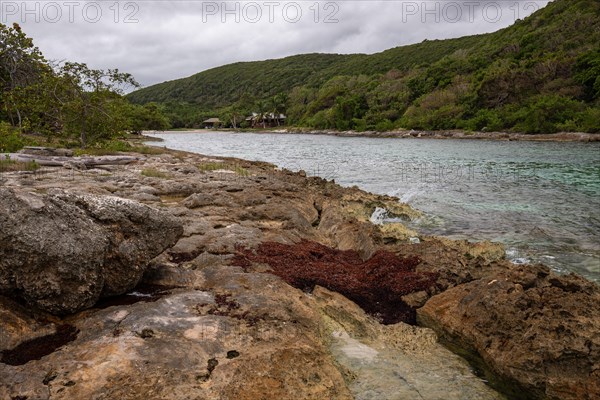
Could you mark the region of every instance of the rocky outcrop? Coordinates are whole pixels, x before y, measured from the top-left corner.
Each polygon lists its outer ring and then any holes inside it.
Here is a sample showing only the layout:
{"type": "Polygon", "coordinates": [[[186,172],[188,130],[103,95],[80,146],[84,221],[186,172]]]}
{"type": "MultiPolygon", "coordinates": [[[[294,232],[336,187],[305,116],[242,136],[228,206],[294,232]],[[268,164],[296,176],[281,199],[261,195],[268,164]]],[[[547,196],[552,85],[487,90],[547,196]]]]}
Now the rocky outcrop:
{"type": "Polygon", "coordinates": [[[116,197],[81,194],[58,190],[42,195],[19,189],[0,188],[0,293],[23,300],[30,305],[54,314],[70,313],[92,306],[100,297],[124,293],[137,285],[149,261],[175,242],[182,233],[182,227],[179,221],[168,214],[136,202],[116,197]]]}
{"type": "Polygon", "coordinates": [[[600,399],[600,287],[577,276],[558,276],[544,267],[516,266],[514,268],[493,276],[457,286],[431,298],[417,313],[420,323],[433,329],[446,338],[447,342],[462,349],[475,362],[484,365],[488,370],[490,379],[516,399],[600,399]]]}
{"type": "Polygon", "coordinates": [[[339,371],[321,338],[320,314],[310,306],[310,297],[293,289],[273,275],[244,273],[240,269],[223,266],[213,266],[201,271],[191,271],[187,274],[163,272],[162,278],[176,284],[180,289],[162,290],[154,301],[131,304],[115,304],[107,308],[90,310],[67,319],[80,332],[73,341],[39,359],[33,359],[22,365],[0,364],[0,398],[57,399],[114,399],[183,400],[199,398],[220,399],[325,399],[348,400],[352,398],[339,371]]]}
{"type": "Polygon", "coordinates": [[[403,224],[419,214],[394,198],[365,193],[356,188],[342,188],[333,182],[278,170],[271,164],[212,158],[187,153],[169,152],[140,159],[137,164],[99,169],[44,169],[3,174],[0,204],[0,280],[4,293],[46,310],[63,313],[92,305],[98,296],[120,293],[133,287],[145,269],[141,284],[125,295],[103,299],[92,308],[59,318],[0,297],[0,398],[57,399],[185,399],[194,398],[369,399],[373,398],[494,399],[502,397],[480,380],[460,358],[441,347],[432,329],[406,325],[393,318],[380,323],[387,305],[398,304],[432,328],[459,354],[464,354],[511,398],[591,398],[597,395],[600,304],[597,286],[576,277],[560,277],[541,267],[511,265],[498,244],[460,242],[418,234],[403,224]],[[125,199],[136,199],[164,211],[160,212],[125,199]]]}
{"type": "MultiPolygon", "coordinates": [[[[140,293],[140,301],[132,304],[114,302],[108,307],[90,309],[63,320],[43,323],[45,338],[54,338],[67,322],[77,334],[41,357],[35,353],[31,359],[20,357],[19,362],[0,362],[0,399],[24,398],[42,400],[107,399],[185,400],[199,398],[230,400],[280,399],[287,400],[308,399],[321,400],[380,399],[403,398],[498,400],[502,397],[472,374],[467,363],[441,346],[431,330],[402,324],[383,326],[343,296],[317,286],[311,295],[294,289],[272,274],[245,272],[240,268],[223,265],[214,265],[198,270],[156,265],[144,278],[145,284],[160,285],[168,284],[177,288],[156,287],[150,302],[140,293]]],[[[12,330],[32,334],[23,326],[30,320],[14,311],[20,317],[11,319],[12,330]]],[[[10,315],[11,305],[0,302],[0,315],[10,315]]]]}

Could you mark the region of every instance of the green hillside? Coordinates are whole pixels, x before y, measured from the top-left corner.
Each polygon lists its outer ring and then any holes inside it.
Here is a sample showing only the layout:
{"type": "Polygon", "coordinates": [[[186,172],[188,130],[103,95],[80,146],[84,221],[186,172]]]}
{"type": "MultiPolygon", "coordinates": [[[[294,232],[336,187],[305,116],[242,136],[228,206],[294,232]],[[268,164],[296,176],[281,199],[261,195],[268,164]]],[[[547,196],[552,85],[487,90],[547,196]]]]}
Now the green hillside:
{"type": "Polygon", "coordinates": [[[534,133],[577,130],[595,132],[600,131],[600,44],[600,3],[596,0],[556,0],[543,9],[505,29],[494,33],[446,40],[425,41],[414,45],[399,47],[371,55],[344,55],[310,54],[257,62],[237,63],[205,71],[187,78],[163,83],[139,90],[127,96],[135,103],[159,102],[165,105],[174,126],[196,126],[204,117],[215,114],[228,121],[234,115],[257,111],[285,111],[291,124],[324,129],[386,130],[395,128],[434,129],[512,130],[534,133]]]}
{"type": "Polygon", "coordinates": [[[434,62],[444,55],[450,54],[456,50],[471,45],[477,40],[477,36],[441,41],[428,41],[418,44],[391,49],[371,56],[362,54],[343,55],[337,54],[308,54],[292,56],[280,59],[251,62],[241,62],[210,69],[186,78],[165,82],[139,90],[129,95],[130,100],[136,103],[181,101],[199,104],[207,108],[226,106],[238,100],[245,92],[257,98],[266,98],[301,85],[320,86],[336,75],[347,75],[385,73],[393,68],[408,69],[417,65],[434,62]]]}
{"type": "Polygon", "coordinates": [[[289,57],[282,59],[252,62],[241,62],[227,65],[201,72],[190,77],[162,83],[139,90],[129,95],[130,100],[138,103],[153,102],[180,101],[197,103],[209,108],[228,105],[238,100],[242,93],[246,91],[256,97],[266,97],[286,90],[292,87],[304,84],[310,80],[314,81],[319,79],[323,71],[352,58],[363,58],[364,56],[316,54],[308,54],[289,57]]]}

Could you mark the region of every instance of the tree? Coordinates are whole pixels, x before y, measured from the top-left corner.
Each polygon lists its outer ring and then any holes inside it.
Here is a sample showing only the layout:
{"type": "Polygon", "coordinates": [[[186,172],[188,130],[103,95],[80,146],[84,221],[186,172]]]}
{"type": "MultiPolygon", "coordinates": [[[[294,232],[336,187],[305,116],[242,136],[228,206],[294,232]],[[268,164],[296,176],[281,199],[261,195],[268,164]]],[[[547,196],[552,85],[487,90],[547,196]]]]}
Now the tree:
{"type": "Polygon", "coordinates": [[[23,116],[23,123],[21,127],[23,131],[34,132],[45,134],[49,138],[62,135],[64,126],[63,107],[60,100],[66,97],[65,91],[66,89],[63,80],[50,69],[39,75],[35,83],[12,90],[11,95],[15,105],[21,112],[23,116]]]}
{"type": "Polygon", "coordinates": [[[255,104],[255,99],[247,93],[243,93],[237,101],[231,106],[229,115],[234,129],[238,128],[237,127],[238,123],[243,123],[246,115],[251,114],[255,104]]]}
{"type": "Polygon", "coordinates": [[[65,130],[73,136],[79,136],[81,146],[85,148],[88,143],[98,140],[108,139],[127,128],[127,103],[122,97],[125,88],[131,86],[135,87],[139,86],[131,74],[121,72],[117,69],[102,70],[98,69],[90,69],[86,64],[65,62],[57,72],[66,88],[66,98],[60,99],[65,113],[65,130]]]}
{"type": "Polygon", "coordinates": [[[299,87],[296,87],[292,89],[288,97],[287,118],[287,122],[293,124],[297,124],[303,121],[304,117],[306,116],[308,105],[315,99],[316,93],[316,89],[303,86],[299,87]]]}
{"type": "Polygon", "coordinates": [[[580,56],[575,65],[576,74],[575,75],[575,79],[583,85],[584,89],[584,100],[588,101],[592,101],[600,97],[600,49],[596,49],[580,56]]]}
{"type": "Polygon", "coordinates": [[[272,109],[272,114],[276,120],[278,127],[280,124],[280,120],[279,118],[280,114],[285,114],[287,106],[288,96],[286,93],[279,93],[271,98],[270,105],[272,109]]]}
{"type": "Polygon", "coordinates": [[[259,100],[256,104],[257,115],[255,116],[256,120],[254,121],[258,122],[262,121],[263,128],[266,128],[266,122],[267,114],[269,107],[269,106],[268,102],[264,100],[259,100]]]}
{"type": "Polygon", "coordinates": [[[233,107],[230,112],[230,118],[232,125],[233,129],[237,129],[237,124],[243,120],[244,118],[244,114],[238,109],[234,107],[233,107]]]}
{"type": "Polygon", "coordinates": [[[154,130],[161,131],[169,128],[170,124],[168,119],[163,112],[163,107],[155,103],[148,103],[142,106],[130,104],[128,108],[127,114],[129,122],[128,128],[132,133],[139,134],[144,130],[154,130]]]}
{"type": "Polygon", "coordinates": [[[12,27],[0,24],[0,92],[1,96],[0,101],[2,108],[13,125],[21,127],[23,120],[22,113],[17,101],[16,96],[18,89],[22,89],[35,82],[43,73],[48,72],[49,68],[42,54],[37,47],[34,46],[32,39],[27,37],[18,24],[14,23],[12,27]]]}
{"type": "Polygon", "coordinates": [[[61,64],[48,62],[17,24],[10,27],[0,24],[0,120],[10,121],[11,125],[19,128],[17,134],[24,132],[44,133],[49,137],[61,135],[69,139],[78,138],[83,147],[98,140],[111,139],[121,133],[134,128],[161,129],[168,127],[168,122],[161,109],[155,103],[136,109],[124,99],[123,94],[126,88],[139,86],[131,74],[123,73],[116,69],[101,70],[89,68],[86,64],[67,62],[61,64]]]}

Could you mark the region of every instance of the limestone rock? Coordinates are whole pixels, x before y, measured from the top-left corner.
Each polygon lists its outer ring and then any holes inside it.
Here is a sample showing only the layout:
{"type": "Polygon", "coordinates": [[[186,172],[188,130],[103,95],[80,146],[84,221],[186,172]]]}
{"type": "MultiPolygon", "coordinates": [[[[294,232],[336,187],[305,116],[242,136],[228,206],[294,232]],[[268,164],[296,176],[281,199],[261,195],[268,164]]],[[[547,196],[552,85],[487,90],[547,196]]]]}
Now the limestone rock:
{"type": "Polygon", "coordinates": [[[551,399],[600,399],[600,300],[600,287],[577,276],[558,276],[541,267],[526,266],[489,278],[481,279],[455,287],[431,298],[418,312],[419,321],[424,325],[432,328],[452,342],[482,359],[492,373],[496,375],[499,385],[513,388],[515,398],[519,398],[519,392],[523,390],[530,398],[551,399]]]}
{"type": "Polygon", "coordinates": [[[26,309],[10,299],[0,296],[0,319],[1,323],[0,334],[0,351],[14,348],[22,342],[53,333],[54,324],[45,324],[41,323],[28,313],[26,309]]]}
{"type": "Polygon", "coordinates": [[[183,274],[165,271],[162,278],[178,285],[203,285],[201,290],[184,288],[171,291],[155,301],[115,306],[81,313],[70,319],[79,331],[75,340],[38,360],[32,360],[23,365],[0,364],[0,399],[26,398],[39,400],[102,399],[186,400],[191,399],[280,399],[285,400],[308,399],[351,400],[351,396],[341,374],[320,338],[319,314],[309,306],[310,298],[301,292],[290,288],[274,276],[267,274],[248,274],[232,267],[214,267],[201,271],[193,271],[183,274]]]}
{"type": "Polygon", "coordinates": [[[263,243],[297,244],[307,239],[338,250],[355,250],[363,262],[381,250],[420,260],[414,272],[436,275],[435,286],[401,297],[404,303],[419,310],[420,319],[444,338],[483,359],[493,373],[485,379],[503,378],[511,398],[599,398],[598,287],[575,277],[559,277],[538,266],[515,266],[506,260],[502,246],[490,243],[472,243],[418,235],[419,243],[410,243],[403,222],[419,218],[419,213],[392,197],[370,194],[315,177],[303,178],[300,174],[276,171],[273,165],[229,159],[208,159],[199,155],[176,153],[138,158],[134,168],[116,165],[100,170],[55,170],[56,174],[5,173],[0,177],[5,187],[0,198],[0,291],[15,298],[17,294],[37,307],[63,312],[92,304],[100,294],[118,293],[134,284],[145,267],[142,285],[122,298],[141,298],[139,303],[118,304],[120,297],[104,300],[99,306],[62,319],[0,300],[0,351],[18,351],[41,337],[63,332],[70,342],[25,365],[0,364],[0,399],[146,399],[328,399],[419,398],[453,400],[501,398],[473,374],[466,362],[439,345],[432,330],[403,324],[381,325],[348,299],[318,287],[309,295],[283,283],[270,264],[253,263],[243,271],[233,265],[240,248],[254,253],[263,243]],[[242,165],[246,173],[193,171],[203,161],[242,165]],[[155,211],[136,203],[97,196],[109,194],[152,201],[171,216],[163,221],[155,211]],[[375,226],[370,219],[377,208],[385,209],[394,222],[375,226]],[[167,172],[168,179],[143,178],[141,170],[149,168],[167,172]],[[89,197],[52,192],[55,187],[98,195],[89,197]],[[185,223],[184,236],[179,240],[175,216],[185,223]],[[142,262],[159,253],[168,243],[174,244],[144,267],[142,262]],[[161,285],[158,295],[143,290],[161,285]],[[28,194],[26,190],[51,193],[47,196],[28,194]]]}
{"type": "Polygon", "coordinates": [[[182,233],[182,227],[179,221],[168,215],[136,202],[115,197],[74,194],[70,192],[55,190],[45,196],[16,189],[1,188],[0,196],[0,293],[25,300],[29,304],[54,314],[70,313],[92,306],[101,296],[120,294],[132,289],[139,281],[148,262],[174,243],[182,233]]]}

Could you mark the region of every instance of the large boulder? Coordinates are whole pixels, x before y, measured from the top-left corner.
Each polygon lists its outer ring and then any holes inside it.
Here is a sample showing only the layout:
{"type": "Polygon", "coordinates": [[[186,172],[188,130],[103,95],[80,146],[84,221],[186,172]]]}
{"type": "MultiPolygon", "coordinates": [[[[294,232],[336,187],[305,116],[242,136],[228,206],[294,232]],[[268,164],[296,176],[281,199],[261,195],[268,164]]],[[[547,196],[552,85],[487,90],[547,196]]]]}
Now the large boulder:
{"type": "Polygon", "coordinates": [[[483,362],[492,379],[515,399],[600,399],[600,287],[575,275],[558,276],[542,266],[516,266],[504,273],[457,286],[431,298],[418,312],[418,319],[422,325],[432,328],[454,345],[462,348],[462,354],[469,354],[476,363],[483,362]]]}
{"type": "Polygon", "coordinates": [[[133,201],[115,197],[80,194],[57,190],[42,195],[18,189],[0,188],[0,294],[23,300],[30,305],[54,314],[67,314],[92,306],[100,297],[125,293],[137,285],[149,261],[175,243],[183,231],[181,223],[170,215],[133,201]]]}

